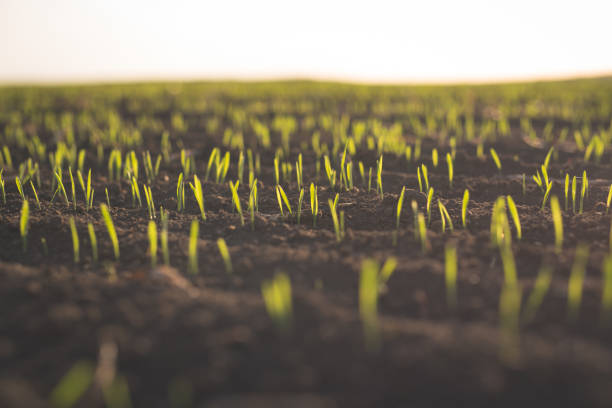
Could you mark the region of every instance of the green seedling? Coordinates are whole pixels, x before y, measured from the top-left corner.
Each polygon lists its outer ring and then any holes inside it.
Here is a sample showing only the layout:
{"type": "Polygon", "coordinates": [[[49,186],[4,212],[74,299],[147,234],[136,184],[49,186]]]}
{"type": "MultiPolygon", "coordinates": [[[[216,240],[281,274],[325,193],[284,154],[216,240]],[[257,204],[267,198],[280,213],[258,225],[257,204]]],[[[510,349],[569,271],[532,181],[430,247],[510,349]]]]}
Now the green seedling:
{"type": "Polygon", "coordinates": [[[154,268],[157,266],[157,257],[158,239],[158,235],[156,223],[154,221],[150,220],[148,224],[147,232],[149,243],[149,254],[151,262],[151,267],[154,268]]]}
{"type": "Polygon", "coordinates": [[[366,184],[365,169],[363,164],[360,160],[358,163],[358,167],[363,186],[366,186],[367,182],[366,184]]]}
{"type": "Polygon", "coordinates": [[[331,189],[334,190],[336,185],[336,171],[332,169],[331,163],[329,158],[326,154],[324,157],[324,167],[327,178],[331,189]]]}
{"type": "Polygon", "coordinates": [[[217,158],[220,154],[220,153],[219,149],[215,147],[216,148],[213,148],[210,154],[209,159],[208,161],[205,175],[204,180],[207,181],[209,180],[210,173],[213,163],[215,163],[217,158]]]}
{"type": "MultiPolygon", "coordinates": [[[[136,205],[136,200],[138,203],[138,208],[142,208],[142,203],[141,199],[140,190],[136,177],[132,176],[131,179],[131,185],[132,201],[132,205],[135,209],[136,205]]],[[[184,196],[183,198],[183,204],[184,202],[184,196]]]]}
{"type": "Polygon", "coordinates": [[[526,324],[532,322],[549,289],[552,279],[553,269],[549,266],[545,265],[540,268],[531,293],[526,303],[525,310],[523,314],[523,320],[526,324]]]}
{"type": "Polygon", "coordinates": [[[377,161],[377,173],[376,177],[377,185],[377,191],[379,194],[381,199],[383,199],[383,185],[382,180],[383,162],[383,158],[382,153],[377,161]]]}
{"type": "Polygon", "coordinates": [[[526,177],[524,173],[522,175],[522,195],[525,196],[526,194],[526,177]]]}
{"type": "Polygon", "coordinates": [[[589,256],[589,247],[585,244],[578,244],[575,251],[574,263],[573,263],[568,284],[568,320],[572,323],[576,321],[579,315],[582,297],[584,279],[589,256]]]}
{"type": "Polygon", "coordinates": [[[453,168],[453,158],[450,153],[447,153],[446,156],[447,165],[448,169],[449,186],[452,190],[453,182],[454,171],[453,168]]]}
{"type": "Polygon", "coordinates": [[[86,211],[87,211],[93,208],[94,189],[92,188],[91,181],[92,180],[91,173],[91,169],[89,169],[88,174],[85,192],[86,211]]]}
{"type": "Polygon", "coordinates": [[[217,243],[219,251],[224,263],[226,272],[228,274],[232,274],[233,271],[232,264],[229,251],[226,243],[224,239],[220,237],[217,241],[217,243]]]}
{"type": "Polygon", "coordinates": [[[455,229],[453,225],[452,220],[446,208],[442,202],[438,198],[438,206],[441,218],[442,229],[442,233],[445,233],[447,224],[451,232],[455,229]]]}
{"type": "Polygon", "coordinates": [[[446,295],[447,306],[451,310],[455,310],[457,305],[457,254],[456,247],[450,243],[445,246],[445,273],[446,295]]]}
{"type": "Polygon", "coordinates": [[[379,267],[377,262],[371,259],[367,259],[362,262],[359,289],[359,311],[363,326],[366,348],[370,351],[374,351],[378,350],[380,344],[377,307],[379,292],[379,267]]]}
{"type": "Polygon", "coordinates": [[[585,195],[586,197],[588,193],[588,180],[587,176],[586,171],[583,171],[583,174],[581,186],[580,200],[579,209],[579,214],[583,214],[583,207],[585,195]]]}
{"type": "Polygon", "coordinates": [[[280,210],[281,216],[284,216],[283,205],[284,202],[285,206],[289,212],[290,215],[292,215],[292,210],[288,199],[283,189],[280,185],[276,185],[276,194],[278,203],[280,210]]]}
{"type": "Polygon", "coordinates": [[[428,189],[428,191],[426,204],[427,220],[427,221],[428,226],[431,222],[431,205],[434,191],[433,187],[432,187],[428,189]]]}
{"type": "Polygon", "coordinates": [[[372,182],[372,167],[369,167],[368,174],[368,194],[371,190],[372,182]]]}
{"type": "Polygon", "coordinates": [[[168,243],[168,216],[167,211],[165,211],[163,207],[160,207],[160,217],[162,228],[160,237],[162,253],[164,265],[170,266],[170,257],[168,243]]]}
{"type": "Polygon", "coordinates": [[[396,214],[396,229],[393,235],[393,245],[397,245],[397,236],[399,232],[400,223],[401,211],[402,211],[405,192],[405,186],[403,186],[398,200],[396,214]]]}
{"type": "Polygon", "coordinates": [[[106,227],[107,231],[113,247],[114,256],[116,261],[118,261],[120,256],[119,244],[117,235],[112,218],[110,214],[107,206],[101,203],[100,208],[101,214],[106,227]]]}
{"type": "Polygon", "coordinates": [[[250,215],[251,229],[254,230],[255,228],[255,212],[257,208],[257,204],[258,200],[257,198],[258,194],[257,179],[254,179],[253,183],[251,185],[251,190],[249,196],[249,209],[250,215]]]}
{"type": "Polygon", "coordinates": [[[182,172],[181,172],[178,177],[176,193],[177,199],[177,211],[182,212],[185,208],[185,202],[184,181],[184,177],[182,172]]]}
{"type": "Polygon", "coordinates": [[[469,190],[465,189],[463,196],[462,203],[462,212],[461,210],[462,224],[463,228],[466,228],[468,220],[467,219],[467,211],[469,203],[469,190]]]}
{"type": "Polygon", "coordinates": [[[52,392],[49,399],[51,404],[54,408],[72,408],[90,387],[94,379],[95,373],[95,365],[87,361],[79,361],[72,366],[70,370],[66,373],[55,387],[52,392]]]}
{"type": "Polygon", "coordinates": [[[551,211],[554,229],[555,239],[555,249],[557,253],[561,252],[563,244],[563,223],[560,206],[557,197],[553,196],[551,199],[551,211]]]}
{"type": "Polygon", "coordinates": [[[27,247],[27,237],[29,226],[29,204],[27,200],[22,201],[22,206],[20,216],[20,234],[22,242],[22,249],[25,254],[27,247]]]}
{"type": "Polygon", "coordinates": [[[198,221],[194,219],[191,224],[189,237],[188,256],[188,269],[191,274],[196,274],[199,272],[198,265],[198,255],[197,248],[199,233],[199,225],[198,221]]]}
{"type": "Polygon", "coordinates": [[[330,214],[331,214],[335,232],[337,242],[341,242],[344,237],[343,220],[343,212],[341,212],[341,216],[342,220],[338,217],[337,208],[337,204],[338,196],[337,194],[334,202],[329,198],[328,203],[330,210],[330,214]]]}
{"type": "Polygon", "coordinates": [[[504,278],[505,284],[510,286],[517,285],[518,280],[517,275],[516,266],[514,256],[511,245],[503,245],[500,249],[500,251],[504,273],[504,278]]]}
{"type": "Polygon", "coordinates": [[[389,257],[382,266],[380,270],[379,277],[379,288],[384,288],[397,266],[398,262],[395,257],[389,257]]]}
{"type": "Polygon", "coordinates": [[[31,179],[30,181],[30,185],[35,198],[36,203],[39,210],[41,209],[39,198],[36,190],[32,181],[31,179]]]}
{"type": "Polygon", "coordinates": [[[279,161],[278,157],[275,157],[274,160],[274,181],[275,185],[279,185],[280,183],[279,163],[279,161]]]}
{"type": "Polygon", "coordinates": [[[189,183],[190,187],[192,190],[200,211],[201,216],[204,221],[206,220],[204,205],[204,200],[202,186],[198,176],[194,174],[194,179],[193,183],[189,183]]]}
{"type": "Polygon", "coordinates": [[[517,240],[521,240],[522,236],[522,232],[520,220],[518,212],[516,205],[514,201],[510,195],[509,194],[506,198],[507,204],[514,224],[516,229],[516,234],[517,240]]]}
{"type": "Polygon", "coordinates": [[[494,148],[490,148],[490,152],[492,160],[493,160],[498,171],[499,172],[501,173],[502,167],[502,165],[499,157],[497,153],[494,148]]]}
{"type": "Polygon", "coordinates": [[[16,186],[22,200],[23,201],[27,200],[26,199],[25,196],[23,189],[22,183],[19,177],[16,177],[15,180],[16,186]]]}
{"type": "Polygon", "coordinates": [[[607,196],[606,205],[606,214],[608,214],[611,201],[612,201],[612,183],[609,188],[609,191],[607,196]]]}
{"type": "Polygon", "coordinates": [[[299,190],[301,190],[303,183],[303,162],[302,155],[301,153],[298,155],[298,159],[296,163],[296,178],[298,189],[299,190]]]}
{"type": "Polygon", "coordinates": [[[302,188],[300,188],[300,193],[298,198],[297,215],[297,223],[299,226],[301,219],[302,207],[304,195],[304,189],[302,188]]]}
{"type": "Polygon", "coordinates": [[[238,181],[241,183],[243,183],[244,168],[244,162],[245,160],[243,151],[240,151],[238,161],[238,181]]]}
{"type": "Polygon", "coordinates": [[[262,294],[267,312],[273,321],[280,333],[285,335],[290,332],[292,324],[292,296],[291,283],[287,275],[283,273],[277,273],[275,277],[271,280],[267,280],[262,283],[262,294]]]}
{"type": "Polygon", "coordinates": [[[318,213],[318,199],[317,186],[314,185],[314,183],[311,183],[310,188],[310,203],[311,211],[313,218],[313,227],[316,227],[316,221],[318,213]]]}
{"type": "Polygon", "coordinates": [[[151,187],[146,185],[143,185],[143,190],[145,194],[145,198],[147,206],[148,213],[151,220],[156,218],[156,212],[151,187]]]}
{"type": "Polygon", "coordinates": [[[74,218],[72,215],[69,220],[69,224],[71,232],[73,247],[73,260],[75,264],[80,262],[80,246],[78,234],[74,218]]]}
{"type": "Polygon", "coordinates": [[[553,182],[551,181],[547,184],[546,188],[542,202],[541,207],[542,211],[543,210],[545,206],[549,196],[551,190],[553,185],[553,182]]]}
{"type": "Polygon", "coordinates": [[[432,150],[432,163],[434,168],[437,168],[439,159],[438,149],[434,148],[432,150]]]}
{"type": "Polygon", "coordinates": [[[430,187],[428,176],[428,170],[426,165],[422,163],[421,168],[421,173],[423,180],[425,184],[425,190],[429,191],[430,187]]]}
{"type": "Polygon", "coordinates": [[[109,209],[111,207],[110,202],[110,196],[108,190],[108,188],[105,188],[106,203],[109,209]]]}
{"type": "Polygon", "coordinates": [[[92,259],[94,263],[97,262],[98,258],[98,249],[96,236],[94,227],[92,223],[88,221],[88,233],[92,251],[92,259]]]}

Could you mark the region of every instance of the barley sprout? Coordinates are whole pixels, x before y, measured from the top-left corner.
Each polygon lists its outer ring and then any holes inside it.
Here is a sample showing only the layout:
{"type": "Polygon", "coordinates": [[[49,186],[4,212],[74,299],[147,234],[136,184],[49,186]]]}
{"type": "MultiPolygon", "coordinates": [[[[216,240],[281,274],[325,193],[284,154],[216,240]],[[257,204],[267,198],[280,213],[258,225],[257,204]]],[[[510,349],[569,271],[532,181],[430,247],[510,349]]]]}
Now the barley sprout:
{"type": "Polygon", "coordinates": [[[425,183],[425,190],[429,191],[430,186],[428,178],[428,170],[426,165],[422,163],[421,168],[421,172],[423,179],[425,183]]]}
{"type": "Polygon", "coordinates": [[[449,186],[452,190],[454,172],[453,167],[453,159],[450,153],[447,153],[446,158],[448,170],[449,186]]]}
{"type": "Polygon", "coordinates": [[[507,204],[514,224],[516,229],[516,236],[518,240],[521,240],[522,236],[522,232],[520,220],[518,212],[516,205],[514,201],[510,195],[509,194],[506,198],[507,204]]]}
{"type": "Polygon", "coordinates": [[[313,227],[316,227],[316,221],[318,213],[318,201],[317,186],[314,185],[314,183],[311,183],[310,188],[310,202],[311,212],[313,216],[313,227]]]}
{"type": "Polygon", "coordinates": [[[233,271],[232,264],[229,251],[226,243],[224,239],[220,237],[217,241],[217,243],[219,251],[224,263],[226,272],[228,274],[232,274],[233,271]]]}
{"type": "Polygon", "coordinates": [[[158,238],[157,227],[154,221],[150,220],[148,224],[147,232],[149,243],[149,251],[151,262],[151,268],[155,268],[157,264],[157,258],[158,238]]]}
{"type": "Polygon", "coordinates": [[[405,186],[403,186],[398,200],[396,214],[396,230],[394,234],[393,235],[393,245],[397,245],[397,237],[399,230],[400,222],[400,218],[403,205],[404,198],[405,192],[405,186]]]}
{"type": "Polygon", "coordinates": [[[541,209],[544,209],[545,206],[549,195],[553,185],[553,182],[551,181],[547,184],[546,189],[541,206],[541,209]]]}
{"type": "Polygon", "coordinates": [[[297,215],[297,224],[299,225],[300,223],[302,210],[302,206],[304,195],[304,189],[302,188],[300,188],[300,192],[298,200],[297,215]]]}
{"type": "Polygon", "coordinates": [[[341,226],[340,220],[339,220],[336,208],[337,204],[338,195],[336,195],[336,199],[333,201],[330,199],[328,199],[328,203],[330,210],[330,214],[331,214],[335,232],[337,242],[341,242],[343,237],[343,232],[341,226]]]}
{"type": "Polygon", "coordinates": [[[582,296],[584,279],[589,256],[589,247],[585,244],[581,244],[576,247],[574,261],[572,266],[568,283],[568,318],[570,322],[575,322],[578,317],[582,296]]]}
{"type": "Polygon", "coordinates": [[[242,209],[239,195],[238,194],[238,189],[240,182],[238,181],[237,180],[235,184],[230,181],[229,184],[232,196],[232,200],[236,210],[240,216],[241,221],[241,225],[244,225],[244,218],[242,209]]]}
{"type": "Polygon", "coordinates": [[[198,176],[194,174],[194,179],[193,183],[189,183],[190,187],[193,192],[201,214],[202,220],[206,220],[204,205],[204,200],[202,186],[198,176]]]}
{"type": "Polygon", "coordinates": [[[584,199],[587,194],[588,190],[588,180],[587,176],[586,171],[583,171],[583,174],[581,186],[580,200],[579,209],[579,214],[583,214],[583,205],[584,199]]]}
{"type": "Polygon", "coordinates": [[[431,188],[429,188],[427,196],[426,208],[427,216],[427,224],[429,225],[431,221],[431,206],[434,190],[432,186],[431,188]]]}
{"type": "Polygon", "coordinates": [[[462,203],[462,210],[461,214],[462,220],[462,224],[463,228],[467,228],[467,210],[469,202],[469,190],[465,189],[463,196],[462,203]]]}
{"type": "Polygon", "coordinates": [[[198,221],[194,219],[191,224],[190,231],[189,239],[188,256],[188,269],[190,273],[194,274],[198,274],[198,258],[197,247],[199,232],[199,225],[198,221]]]}
{"type": "Polygon", "coordinates": [[[119,260],[120,252],[119,248],[119,244],[116,231],[110,214],[107,206],[101,203],[100,208],[101,214],[107,230],[110,239],[113,247],[114,256],[117,261],[119,260]]]}
{"type": "Polygon", "coordinates": [[[27,247],[27,235],[29,227],[29,204],[27,200],[23,200],[22,207],[20,215],[20,232],[22,243],[22,249],[25,254],[27,247]]]}
{"type": "Polygon", "coordinates": [[[432,151],[432,163],[434,168],[437,168],[438,164],[439,157],[438,150],[435,148],[433,148],[432,151]]]}
{"type": "Polygon", "coordinates": [[[501,172],[502,168],[502,165],[499,157],[497,153],[494,148],[490,148],[490,153],[493,160],[499,172],[501,172]]]}
{"type": "Polygon", "coordinates": [[[379,267],[377,262],[371,259],[365,259],[362,264],[359,288],[359,307],[360,315],[363,325],[364,335],[366,346],[369,350],[374,351],[378,349],[379,345],[378,315],[377,310],[379,283],[379,267]]]}
{"type": "Polygon", "coordinates": [[[71,232],[73,247],[73,259],[75,264],[79,263],[80,257],[80,248],[78,234],[75,223],[74,217],[72,215],[69,220],[69,223],[71,232]]]}
{"type": "Polygon", "coordinates": [[[287,275],[283,273],[277,273],[275,277],[271,280],[267,280],[262,283],[262,294],[267,311],[280,333],[286,334],[291,330],[292,322],[292,296],[291,283],[287,275]]]}
{"type": "Polygon", "coordinates": [[[98,258],[98,252],[97,241],[93,224],[90,222],[88,222],[88,233],[90,241],[92,252],[92,259],[94,263],[97,262],[98,258]]]}
{"type": "Polygon", "coordinates": [[[562,249],[563,241],[563,222],[559,203],[557,197],[553,196],[550,203],[555,237],[555,248],[558,253],[560,253],[562,249]]]}
{"type": "Polygon", "coordinates": [[[417,181],[418,179],[419,192],[423,193],[423,186],[421,174],[421,168],[419,167],[417,167],[417,181]]]}
{"type": "Polygon", "coordinates": [[[22,201],[25,201],[26,199],[24,194],[23,187],[21,181],[19,177],[16,177],[15,180],[16,185],[22,201]]]}
{"type": "Polygon", "coordinates": [[[276,194],[279,207],[280,208],[281,216],[284,216],[283,206],[283,202],[289,212],[289,214],[292,214],[292,210],[288,199],[284,191],[280,185],[276,185],[276,194]]]}
{"type": "Polygon", "coordinates": [[[110,202],[110,198],[109,193],[107,188],[105,188],[105,193],[107,205],[110,208],[111,207],[110,202]]]}
{"type": "Polygon", "coordinates": [[[301,189],[303,184],[303,162],[302,155],[301,152],[298,156],[298,160],[296,163],[296,182],[297,180],[298,189],[301,189]]]}
{"type": "Polygon", "coordinates": [[[31,179],[30,181],[30,185],[35,198],[36,203],[39,210],[41,209],[39,198],[36,190],[32,181],[31,179]]]}
{"type": "Polygon", "coordinates": [[[456,309],[457,301],[457,253],[455,245],[447,244],[445,247],[445,272],[446,294],[447,306],[452,310],[456,309]]]}
{"type": "Polygon", "coordinates": [[[549,289],[552,279],[553,269],[549,266],[545,265],[540,268],[530,296],[527,300],[523,319],[526,324],[533,320],[549,289]]]}
{"type": "Polygon", "coordinates": [[[383,158],[382,153],[377,161],[376,186],[377,190],[379,194],[381,199],[383,199],[383,191],[382,176],[383,162],[383,158]]]}
{"type": "Polygon", "coordinates": [[[446,228],[447,223],[451,232],[455,229],[453,225],[452,220],[446,208],[442,202],[438,198],[438,206],[441,218],[442,228],[442,232],[444,233],[446,229],[446,228]]]}
{"type": "Polygon", "coordinates": [[[184,185],[183,181],[184,177],[182,172],[181,172],[178,177],[176,193],[177,197],[177,211],[181,212],[184,210],[185,206],[185,200],[184,185]]]}
{"type": "Polygon", "coordinates": [[[612,198],[612,183],[609,188],[609,190],[606,202],[606,214],[608,214],[610,205],[612,198]]]}
{"type": "MultiPolygon", "coordinates": [[[[279,179],[279,162],[278,157],[275,157],[274,160],[274,179],[275,185],[279,185],[280,180],[279,179]]],[[[326,169],[327,171],[327,166],[326,169]]]]}

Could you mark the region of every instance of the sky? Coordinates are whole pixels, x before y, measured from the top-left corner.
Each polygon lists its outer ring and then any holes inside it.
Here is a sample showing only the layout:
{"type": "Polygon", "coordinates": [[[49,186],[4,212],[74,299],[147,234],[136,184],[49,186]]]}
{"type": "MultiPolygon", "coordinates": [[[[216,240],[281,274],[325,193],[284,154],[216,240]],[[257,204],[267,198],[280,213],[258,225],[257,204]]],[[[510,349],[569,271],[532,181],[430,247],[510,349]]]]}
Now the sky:
{"type": "Polygon", "coordinates": [[[322,1],[261,0],[253,1],[221,0],[213,1],[99,0],[0,0],[0,82],[71,82],[173,79],[251,79],[304,78],[372,82],[482,82],[502,80],[534,79],[612,74],[612,0],[555,1],[539,0],[462,0],[450,1],[432,0],[322,1]]]}

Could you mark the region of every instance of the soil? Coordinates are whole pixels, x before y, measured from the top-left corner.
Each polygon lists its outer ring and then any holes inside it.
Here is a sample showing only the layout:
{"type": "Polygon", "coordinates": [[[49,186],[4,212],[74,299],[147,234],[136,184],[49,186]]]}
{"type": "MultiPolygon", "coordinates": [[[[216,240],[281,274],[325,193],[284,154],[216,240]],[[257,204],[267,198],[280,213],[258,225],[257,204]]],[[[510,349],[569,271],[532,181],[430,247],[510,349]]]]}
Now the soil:
{"type": "MultiPolygon", "coordinates": [[[[563,213],[564,250],[555,253],[553,227],[549,209],[539,209],[543,195],[531,179],[548,150],[527,145],[517,136],[511,143],[493,145],[502,158],[503,170],[499,173],[490,158],[480,160],[473,145],[457,147],[454,187],[449,188],[443,160],[436,170],[426,157],[436,195],[448,207],[455,229],[442,233],[436,204],[428,234],[431,247],[424,255],[414,235],[410,202],[414,198],[424,209],[426,196],[418,191],[415,165],[388,154],[384,160],[384,199],[358,182],[354,191],[340,193],[339,205],[346,215],[346,239],[337,244],[326,200],[336,194],[327,187],[322,172],[319,177],[320,214],[314,227],[306,199],[301,224],[280,217],[273,187],[272,156],[262,152],[261,199],[254,230],[241,225],[226,184],[203,183],[207,220],[201,222],[198,244],[199,274],[187,273],[188,226],[200,214],[189,190],[186,211],[177,213],[175,195],[178,160],[163,165],[152,191],[156,204],[168,209],[171,266],[151,269],[147,251],[147,207],[133,209],[128,184],[107,181],[104,167],[95,170],[96,208],[86,212],[81,198],[76,212],[57,199],[50,204],[50,173],[42,170],[41,209],[32,201],[27,253],[22,251],[18,225],[21,201],[9,173],[7,177],[7,203],[0,211],[0,400],[4,407],[46,407],[49,395],[65,373],[79,360],[99,365],[105,350],[117,349],[116,371],[127,379],[133,407],[201,406],[214,407],[518,406],[608,406],[612,400],[612,330],[601,322],[602,262],[609,249],[610,217],[605,210],[612,165],[605,154],[600,164],[583,164],[582,153],[558,148],[549,172],[555,181],[552,193],[563,199],[564,172],[580,176],[585,168],[590,176],[590,189],[583,214],[563,213]],[[521,322],[518,353],[512,360],[504,359],[498,307],[504,280],[499,252],[489,241],[491,205],[499,195],[511,195],[517,203],[524,236],[513,244],[524,305],[543,263],[554,267],[553,283],[533,321],[521,322]],[[380,350],[366,348],[358,303],[360,263],[369,256],[381,261],[393,255],[399,263],[379,299],[380,350]],[[261,284],[281,270],[291,278],[293,298],[292,331],[281,335],[267,313],[261,294],[261,284]],[[578,320],[568,321],[567,286],[577,243],[589,243],[590,253],[578,320]],[[454,312],[445,304],[444,245],[455,242],[458,253],[458,304],[454,312]],[[112,216],[119,236],[121,259],[116,262],[97,207],[109,186],[112,216]],[[81,262],[74,264],[68,217],[75,216],[81,244],[81,262]],[[392,245],[397,200],[402,186],[407,188],[397,245],[392,245]],[[234,273],[227,275],[215,241],[221,236],[228,242],[234,273]],[[91,221],[97,233],[101,261],[93,263],[86,226],[91,221]],[[460,227],[461,200],[465,187],[471,191],[468,228],[460,227]],[[521,174],[527,174],[527,192],[523,196],[521,174]],[[43,251],[41,237],[46,239],[48,252],[43,251]]],[[[201,175],[213,143],[194,131],[182,139],[192,150],[201,175]]],[[[103,399],[91,388],[76,406],[103,407],[103,399]]],[[[304,153],[304,178],[314,180],[314,155],[304,153]]],[[[298,203],[296,184],[285,184],[291,204],[298,203]]],[[[351,158],[375,166],[375,154],[351,158]]],[[[241,186],[239,192],[245,208],[249,190],[241,186]]],[[[237,179],[233,163],[228,179],[237,179]]],[[[423,145],[425,153],[434,145],[423,145]]]]}

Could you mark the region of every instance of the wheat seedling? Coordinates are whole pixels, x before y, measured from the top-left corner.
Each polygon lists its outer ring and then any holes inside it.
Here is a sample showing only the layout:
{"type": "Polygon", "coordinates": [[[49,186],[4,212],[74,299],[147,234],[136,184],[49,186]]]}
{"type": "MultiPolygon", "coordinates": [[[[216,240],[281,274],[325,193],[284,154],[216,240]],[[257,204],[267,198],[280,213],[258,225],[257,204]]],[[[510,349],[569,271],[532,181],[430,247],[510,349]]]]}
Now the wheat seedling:
{"type": "Polygon", "coordinates": [[[462,203],[462,210],[461,214],[462,220],[462,224],[463,228],[467,228],[467,210],[469,202],[469,190],[465,189],[463,196],[462,203]]]}
{"type": "Polygon", "coordinates": [[[110,239],[113,247],[114,256],[117,261],[119,260],[120,252],[119,248],[119,244],[117,234],[113,222],[112,218],[109,212],[108,208],[105,204],[101,204],[100,207],[101,214],[107,230],[110,239]]]}
{"type": "Polygon", "coordinates": [[[3,174],[4,168],[3,168],[1,169],[0,170],[0,187],[2,195],[3,203],[5,206],[6,204],[6,197],[5,186],[5,182],[3,178],[3,174]]]}
{"type": "Polygon", "coordinates": [[[588,180],[586,170],[582,172],[584,173],[583,174],[581,186],[580,200],[579,209],[579,214],[583,214],[583,205],[585,196],[587,196],[588,192],[588,180]]]}
{"type": "Polygon", "coordinates": [[[22,249],[25,254],[27,247],[27,235],[29,227],[29,204],[27,200],[22,201],[22,207],[20,215],[20,232],[22,243],[22,249]]]}
{"type": "Polygon", "coordinates": [[[447,305],[451,310],[455,310],[457,305],[457,254],[456,247],[450,243],[445,246],[445,272],[446,294],[447,305]]]}
{"type": "Polygon", "coordinates": [[[561,212],[559,203],[557,197],[553,196],[550,203],[555,237],[555,248],[557,253],[561,252],[563,244],[563,224],[561,212]]]}
{"type": "Polygon", "coordinates": [[[301,220],[302,206],[304,195],[304,189],[302,188],[300,188],[300,193],[298,198],[297,215],[297,224],[299,225],[301,220]]]}
{"type": "Polygon", "coordinates": [[[497,153],[494,148],[490,148],[490,153],[493,160],[499,173],[500,172],[501,174],[502,166],[502,165],[499,157],[497,153]]]}
{"type": "Polygon", "coordinates": [[[191,274],[196,274],[199,272],[198,267],[198,258],[197,247],[199,232],[199,225],[198,221],[194,219],[191,224],[189,237],[188,256],[188,269],[191,274]]]}
{"type": "Polygon", "coordinates": [[[403,205],[404,198],[405,192],[405,186],[403,186],[398,200],[396,214],[396,230],[394,231],[393,238],[393,246],[397,245],[397,237],[399,232],[400,220],[401,213],[403,205]]]}
{"type": "Polygon", "coordinates": [[[285,206],[289,212],[290,215],[292,215],[292,210],[288,199],[283,189],[280,185],[276,185],[276,191],[277,199],[280,210],[281,216],[284,216],[283,205],[284,202],[285,206]]]}
{"type": "Polygon", "coordinates": [[[203,192],[200,180],[199,180],[198,176],[194,174],[194,179],[193,183],[189,183],[190,187],[193,192],[201,214],[202,220],[206,220],[204,205],[204,201],[203,192]]]}
{"type": "Polygon", "coordinates": [[[217,241],[217,243],[219,251],[224,263],[226,272],[228,274],[232,274],[233,271],[232,264],[229,251],[226,243],[224,239],[220,237],[217,241]]]}
{"type": "Polygon", "coordinates": [[[518,212],[516,205],[514,201],[510,195],[507,195],[506,199],[508,207],[514,224],[516,229],[516,236],[518,240],[521,240],[522,236],[522,232],[520,220],[518,212]]]}
{"type": "Polygon", "coordinates": [[[609,188],[609,190],[606,202],[606,214],[608,214],[610,205],[612,198],[612,183],[609,188]]]}
{"type": "Polygon", "coordinates": [[[30,180],[30,185],[35,198],[36,203],[39,210],[41,209],[39,198],[37,192],[31,179],[30,180]]]}
{"type": "Polygon", "coordinates": [[[450,153],[447,153],[446,158],[448,170],[449,186],[452,190],[453,182],[454,171],[453,166],[453,159],[450,153]]]}
{"type": "Polygon", "coordinates": [[[431,222],[431,205],[434,191],[433,187],[432,187],[428,189],[428,191],[426,204],[427,220],[427,221],[428,226],[431,222]]]}
{"type": "Polygon", "coordinates": [[[447,223],[451,232],[455,229],[453,225],[452,220],[446,208],[442,202],[438,198],[438,206],[441,218],[442,229],[442,233],[444,233],[446,229],[446,228],[447,223]]]}
{"type": "Polygon", "coordinates": [[[157,264],[157,258],[158,238],[157,227],[154,221],[150,220],[148,224],[147,232],[149,243],[149,253],[151,261],[151,268],[155,268],[157,264]]]}
{"type": "Polygon", "coordinates": [[[72,215],[69,220],[69,223],[71,232],[73,247],[73,260],[75,264],[79,263],[80,257],[80,248],[78,234],[74,218],[72,215]]]}
{"type": "Polygon", "coordinates": [[[270,316],[280,333],[284,334],[288,334],[291,329],[292,323],[292,293],[290,280],[286,274],[282,273],[277,273],[275,277],[271,280],[267,280],[262,283],[262,294],[267,312],[270,316]]]}
{"type": "Polygon", "coordinates": [[[311,211],[313,218],[313,227],[316,227],[316,221],[318,213],[318,199],[317,186],[314,185],[314,183],[311,183],[310,188],[310,203],[311,211]]]}

